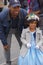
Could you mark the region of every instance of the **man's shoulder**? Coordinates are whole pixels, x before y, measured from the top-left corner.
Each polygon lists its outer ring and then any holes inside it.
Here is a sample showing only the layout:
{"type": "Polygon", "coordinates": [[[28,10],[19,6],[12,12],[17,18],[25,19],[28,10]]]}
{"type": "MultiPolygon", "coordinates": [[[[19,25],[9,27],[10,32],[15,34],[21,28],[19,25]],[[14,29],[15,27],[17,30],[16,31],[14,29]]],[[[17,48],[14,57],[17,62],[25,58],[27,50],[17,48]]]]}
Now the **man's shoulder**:
{"type": "Polygon", "coordinates": [[[9,12],[9,8],[8,7],[4,7],[2,11],[0,13],[1,14],[9,12]]]}
{"type": "Polygon", "coordinates": [[[9,9],[8,7],[4,7],[2,11],[0,13],[0,18],[2,19],[8,15],[9,9]]]}
{"type": "Polygon", "coordinates": [[[25,9],[21,8],[20,9],[21,12],[26,12],[27,13],[25,9]]]}
{"type": "Polygon", "coordinates": [[[8,7],[4,7],[3,10],[8,11],[10,9],[8,7]]]}
{"type": "Polygon", "coordinates": [[[22,8],[20,8],[20,12],[23,14],[24,18],[27,14],[26,10],[22,8]]]}

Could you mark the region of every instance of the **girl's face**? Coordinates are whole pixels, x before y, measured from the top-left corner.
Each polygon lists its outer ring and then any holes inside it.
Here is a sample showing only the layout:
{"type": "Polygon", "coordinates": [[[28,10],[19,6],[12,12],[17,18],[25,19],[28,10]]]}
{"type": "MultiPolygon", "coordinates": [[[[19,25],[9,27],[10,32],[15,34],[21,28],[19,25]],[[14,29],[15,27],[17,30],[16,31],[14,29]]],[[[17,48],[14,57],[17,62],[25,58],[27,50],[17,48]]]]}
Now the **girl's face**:
{"type": "Polygon", "coordinates": [[[30,29],[36,29],[37,23],[36,21],[32,21],[34,22],[30,22],[29,25],[30,29]]]}

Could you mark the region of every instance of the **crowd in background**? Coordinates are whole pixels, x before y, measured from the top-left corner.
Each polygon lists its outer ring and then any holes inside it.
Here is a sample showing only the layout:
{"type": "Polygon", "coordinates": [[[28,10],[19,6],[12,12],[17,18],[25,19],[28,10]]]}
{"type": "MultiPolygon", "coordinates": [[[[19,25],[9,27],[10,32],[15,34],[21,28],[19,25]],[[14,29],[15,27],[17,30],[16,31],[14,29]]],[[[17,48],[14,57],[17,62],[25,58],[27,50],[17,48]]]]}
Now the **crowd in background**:
{"type": "Polygon", "coordinates": [[[22,8],[26,9],[28,13],[32,10],[34,11],[38,11],[39,14],[41,10],[42,13],[43,11],[43,0],[20,0],[21,6],[22,8]]]}
{"type": "MultiPolygon", "coordinates": [[[[28,14],[29,13],[31,12],[31,10],[36,11],[38,11],[38,13],[43,13],[43,0],[19,0],[21,4],[21,7],[27,10],[28,14]]],[[[4,3],[6,6],[7,2],[8,1],[9,2],[11,0],[8,0],[4,0],[4,3]]]]}
{"type": "MultiPolygon", "coordinates": [[[[21,36],[22,29],[25,28],[24,22],[25,23],[25,18],[27,16],[27,14],[34,13],[38,15],[38,14],[41,14],[42,13],[41,21],[38,24],[42,30],[43,32],[43,0],[17,0],[17,1],[16,0],[4,0],[4,4],[7,5],[7,2],[9,4],[8,7],[4,8],[1,10],[2,12],[0,13],[0,32],[1,34],[0,34],[0,39],[1,39],[3,46],[3,48],[4,48],[5,54],[4,54],[6,59],[6,63],[7,63],[7,65],[11,65],[11,59],[10,58],[11,39],[12,39],[12,34],[15,34],[15,36],[17,40],[19,42],[19,45],[21,50],[22,45],[22,43],[20,39],[21,36]],[[9,38],[8,38],[8,34],[10,35],[9,38]],[[7,38],[9,39],[7,40],[7,38]],[[10,40],[10,42],[8,40],[10,40]],[[11,30],[11,33],[10,30],[11,30]],[[9,33],[10,32],[10,34],[9,33]],[[10,37],[11,36],[11,37],[10,37]]],[[[34,21],[36,21],[36,17],[34,21]]],[[[24,52],[22,52],[24,54],[24,52]]],[[[34,42],[32,41],[32,42],[34,42]]],[[[32,14],[31,14],[32,15],[32,14]]],[[[33,14],[34,15],[34,14],[33,14]]],[[[31,17],[31,16],[30,16],[31,17]]],[[[32,16],[33,17],[33,16],[32,16]]],[[[39,31],[39,30],[38,31],[39,31]]],[[[40,39],[40,38],[39,38],[40,39]]],[[[15,43],[15,42],[14,42],[15,43]]],[[[26,46],[26,45],[25,45],[26,46]]],[[[23,48],[24,49],[24,48],[23,48]]],[[[43,54],[42,54],[43,55],[43,54]]],[[[28,56],[27,56],[28,57],[28,56]]],[[[24,65],[24,64],[23,65],[24,65]]],[[[42,65],[43,65],[43,64],[42,65]]]]}

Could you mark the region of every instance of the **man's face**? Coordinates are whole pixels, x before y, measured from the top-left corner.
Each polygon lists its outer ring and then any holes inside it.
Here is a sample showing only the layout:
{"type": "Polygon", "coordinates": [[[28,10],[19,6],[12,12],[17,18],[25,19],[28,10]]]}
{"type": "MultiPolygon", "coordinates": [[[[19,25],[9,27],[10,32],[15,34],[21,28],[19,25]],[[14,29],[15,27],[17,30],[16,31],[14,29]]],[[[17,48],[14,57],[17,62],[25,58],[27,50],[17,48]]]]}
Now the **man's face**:
{"type": "Polygon", "coordinates": [[[19,13],[20,9],[20,7],[18,6],[16,7],[10,7],[10,9],[11,17],[16,18],[19,13]]]}

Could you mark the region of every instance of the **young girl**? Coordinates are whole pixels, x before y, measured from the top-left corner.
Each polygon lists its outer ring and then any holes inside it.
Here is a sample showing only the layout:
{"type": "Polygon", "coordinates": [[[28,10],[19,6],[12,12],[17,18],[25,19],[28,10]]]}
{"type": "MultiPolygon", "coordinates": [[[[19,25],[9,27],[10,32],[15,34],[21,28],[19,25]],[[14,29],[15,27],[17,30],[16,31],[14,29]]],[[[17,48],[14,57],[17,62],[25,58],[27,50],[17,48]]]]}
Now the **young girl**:
{"type": "Polygon", "coordinates": [[[38,27],[37,29],[38,20],[39,22],[39,17],[38,16],[34,14],[31,14],[27,16],[26,19],[27,21],[26,22],[28,23],[28,27],[25,29],[23,29],[21,36],[22,47],[20,51],[20,55],[18,61],[18,65],[43,65],[43,51],[42,47],[43,49],[42,42],[42,32],[38,27]]]}

